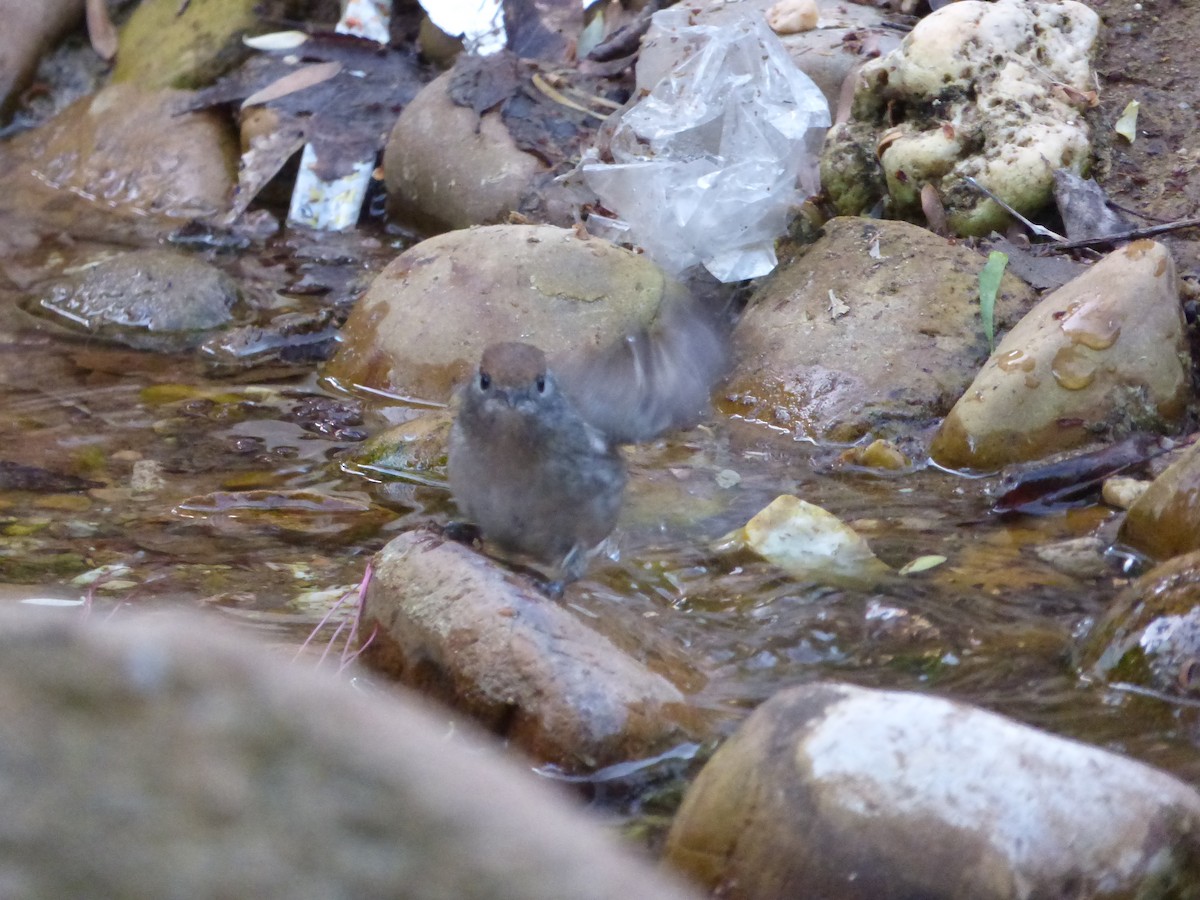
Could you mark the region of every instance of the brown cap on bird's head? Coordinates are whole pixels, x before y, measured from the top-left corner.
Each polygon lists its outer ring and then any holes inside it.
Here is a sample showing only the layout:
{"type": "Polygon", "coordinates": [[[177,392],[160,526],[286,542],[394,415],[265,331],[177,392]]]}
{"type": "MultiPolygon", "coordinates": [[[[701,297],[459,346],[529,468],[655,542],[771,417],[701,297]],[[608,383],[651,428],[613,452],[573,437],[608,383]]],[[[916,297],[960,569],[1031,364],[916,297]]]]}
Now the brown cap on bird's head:
{"type": "Polygon", "coordinates": [[[488,376],[495,383],[507,386],[531,384],[546,374],[546,357],[540,349],[532,345],[518,342],[504,342],[490,345],[484,350],[479,369],[480,374],[488,376]]]}

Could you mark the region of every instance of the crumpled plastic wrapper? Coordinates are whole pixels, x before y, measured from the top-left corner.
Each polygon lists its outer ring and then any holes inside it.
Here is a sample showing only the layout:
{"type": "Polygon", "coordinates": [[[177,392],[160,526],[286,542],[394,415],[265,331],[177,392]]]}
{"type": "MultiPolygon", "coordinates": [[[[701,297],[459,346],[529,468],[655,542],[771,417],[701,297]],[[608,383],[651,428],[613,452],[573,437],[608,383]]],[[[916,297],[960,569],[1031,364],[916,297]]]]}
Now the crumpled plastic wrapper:
{"type": "Polygon", "coordinates": [[[690,10],[678,7],[655,13],[638,61],[636,98],[608,119],[576,173],[616,218],[592,214],[588,220],[589,232],[615,241],[639,244],[651,259],[673,274],[700,263],[720,281],[731,282],[764,275],[775,267],[774,240],[785,231],[790,208],[818,189],[817,156],[830,119],[828,105],[819,88],[798,69],[758,11],[750,10],[734,27],[691,24],[690,10]]]}

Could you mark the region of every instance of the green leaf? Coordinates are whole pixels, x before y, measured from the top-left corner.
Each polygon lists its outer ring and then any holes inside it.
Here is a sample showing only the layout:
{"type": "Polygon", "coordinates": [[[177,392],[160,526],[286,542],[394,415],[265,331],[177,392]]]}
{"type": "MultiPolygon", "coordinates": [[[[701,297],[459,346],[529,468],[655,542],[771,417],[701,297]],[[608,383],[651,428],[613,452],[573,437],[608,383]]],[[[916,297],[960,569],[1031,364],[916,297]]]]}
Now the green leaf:
{"type": "Polygon", "coordinates": [[[994,306],[1003,273],[1008,261],[1008,256],[1003,252],[992,251],[979,277],[979,288],[980,310],[984,334],[987,339],[990,353],[995,350],[994,317],[994,306]]]}

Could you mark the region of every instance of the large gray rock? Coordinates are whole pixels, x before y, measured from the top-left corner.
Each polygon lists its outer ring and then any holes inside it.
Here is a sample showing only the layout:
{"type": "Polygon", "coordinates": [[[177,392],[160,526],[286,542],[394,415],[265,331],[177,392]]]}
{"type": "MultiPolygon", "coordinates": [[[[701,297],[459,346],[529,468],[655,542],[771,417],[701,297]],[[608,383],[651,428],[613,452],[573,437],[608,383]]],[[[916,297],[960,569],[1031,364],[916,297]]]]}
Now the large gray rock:
{"type": "Polygon", "coordinates": [[[962,900],[1026,900],[1030,898],[1194,897],[1200,895],[1200,793],[1167,774],[1100,749],[1057,737],[960,703],[917,694],[877,691],[835,684],[813,684],[782,691],[758,709],[708,763],[689,790],[668,839],[667,860],[728,900],[820,897],[824,900],[962,900]]]}
{"type": "MultiPolygon", "coordinates": [[[[690,707],[680,685],[703,683],[703,676],[666,648],[656,647],[639,655],[660,660],[654,671],[564,606],[539,592],[527,576],[513,574],[477,552],[428,532],[416,531],[401,535],[379,552],[364,606],[364,634],[378,628],[366,651],[366,660],[466,713],[533,756],[576,772],[651,755],[678,743],[708,736],[705,715],[690,707]]],[[[644,633],[626,633],[622,644],[651,646],[652,638],[644,633]]]]}
{"type": "MultiPolygon", "coordinates": [[[[735,333],[735,368],[727,394],[742,417],[811,438],[851,442],[867,434],[903,436],[910,425],[922,426],[949,410],[987,356],[987,344],[979,322],[978,278],[985,261],[980,255],[907,223],[838,217],[826,224],[823,236],[794,259],[785,262],[755,294],[735,333]]],[[[1033,292],[1016,278],[1005,276],[996,307],[997,331],[1011,327],[1034,301],[1033,292]]]]}
{"type": "Polygon", "coordinates": [[[273,659],[266,647],[220,633],[212,621],[187,617],[104,624],[9,615],[0,629],[0,787],[0,894],[24,898],[80,897],[161,900],[204,898],[408,898],[412,900],[542,900],[694,896],[619,848],[605,831],[466,727],[406,696],[354,690],[345,680],[273,659]]]}

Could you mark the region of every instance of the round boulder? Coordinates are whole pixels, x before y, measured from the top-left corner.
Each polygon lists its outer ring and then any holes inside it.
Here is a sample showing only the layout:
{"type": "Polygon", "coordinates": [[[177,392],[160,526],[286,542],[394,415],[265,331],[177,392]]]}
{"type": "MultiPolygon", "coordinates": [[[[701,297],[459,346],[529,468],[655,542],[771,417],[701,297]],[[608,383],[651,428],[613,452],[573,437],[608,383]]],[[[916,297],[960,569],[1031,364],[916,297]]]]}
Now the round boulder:
{"type": "MultiPolygon", "coordinates": [[[[851,442],[869,433],[893,437],[915,423],[919,428],[947,412],[988,354],[978,315],[978,278],[986,260],[973,252],[908,223],[855,218],[835,218],[825,225],[823,235],[794,259],[784,262],[754,295],[735,332],[735,368],[726,394],[732,411],[747,419],[787,430],[800,437],[851,442]]],[[[1034,293],[1014,276],[1005,275],[996,305],[997,330],[1008,328],[1034,303],[1034,293]]]]}
{"type": "Polygon", "coordinates": [[[827,900],[958,900],[1016,900],[1033,897],[1194,896],[1200,889],[1200,793],[1169,775],[1106,751],[1054,736],[964,704],[928,696],[816,683],[783,691],[759,708],[712,758],[690,788],[668,838],[666,859],[716,895],[733,900],[821,897],[827,900]]]}
{"type": "Polygon", "coordinates": [[[496,110],[479,115],[472,108],[455,104],[449,90],[456,73],[450,70],[425,86],[401,113],[388,140],[383,161],[391,214],[431,232],[496,222],[522,206],[522,200],[535,180],[550,169],[535,156],[519,148],[496,110]]]}
{"type": "Polygon", "coordinates": [[[436,402],[448,401],[454,385],[465,377],[489,343],[520,340],[537,345],[550,355],[570,349],[600,348],[650,322],[664,297],[684,288],[667,280],[661,270],[646,258],[597,238],[582,237],[573,230],[550,226],[498,225],[445,233],[414,246],[390,263],[376,278],[344,326],[342,347],[327,367],[326,374],[343,386],[390,390],[401,395],[436,402]]]}

